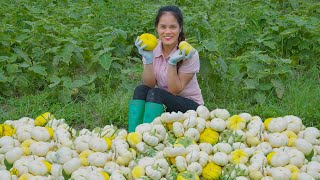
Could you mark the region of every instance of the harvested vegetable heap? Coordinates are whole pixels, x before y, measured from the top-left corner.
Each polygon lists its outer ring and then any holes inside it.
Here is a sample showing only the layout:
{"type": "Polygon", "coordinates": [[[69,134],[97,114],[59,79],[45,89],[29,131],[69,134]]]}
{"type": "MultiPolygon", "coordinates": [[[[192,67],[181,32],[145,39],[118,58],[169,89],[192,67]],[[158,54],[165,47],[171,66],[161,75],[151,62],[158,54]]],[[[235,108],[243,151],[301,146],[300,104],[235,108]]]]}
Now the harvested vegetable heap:
{"type": "Polygon", "coordinates": [[[210,112],[205,106],[199,106],[196,111],[190,110],[185,113],[167,112],[158,117],[150,124],[142,124],[137,127],[135,132],[129,133],[124,129],[120,129],[110,124],[102,128],[98,127],[92,130],[84,129],[78,131],[68,125],[64,119],[56,119],[51,113],[45,113],[35,119],[24,117],[18,120],[8,120],[0,125],[1,136],[0,141],[0,179],[93,179],[97,180],[110,179],[116,180],[127,179],[176,179],[180,180],[199,179],[232,179],[243,180],[247,179],[260,180],[296,180],[320,179],[320,131],[314,127],[305,127],[299,117],[291,115],[263,120],[258,116],[253,116],[247,113],[243,113],[232,115],[225,109],[215,109],[210,112]]]}

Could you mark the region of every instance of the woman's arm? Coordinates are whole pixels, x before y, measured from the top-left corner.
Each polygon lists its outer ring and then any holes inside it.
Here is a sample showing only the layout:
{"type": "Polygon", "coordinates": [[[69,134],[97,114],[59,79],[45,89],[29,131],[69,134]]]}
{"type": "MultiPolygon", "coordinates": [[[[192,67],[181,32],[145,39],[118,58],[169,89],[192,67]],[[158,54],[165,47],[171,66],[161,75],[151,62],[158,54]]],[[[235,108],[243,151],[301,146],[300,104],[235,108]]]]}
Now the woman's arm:
{"type": "Polygon", "coordinates": [[[168,88],[169,92],[175,95],[179,94],[187,85],[192,79],[195,74],[196,73],[178,73],[177,71],[177,67],[178,66],[169,64],[168,67],[167,76],[168,80],[168,88]]]}
{"type": "Polygon", "coordinates": [[[154,74],[153,65],[154,64],[144,64],[144,69],[142,75],[143,84],[148,86],[152,88],[154,88],[156,84],[156,79],[154,74]]]}

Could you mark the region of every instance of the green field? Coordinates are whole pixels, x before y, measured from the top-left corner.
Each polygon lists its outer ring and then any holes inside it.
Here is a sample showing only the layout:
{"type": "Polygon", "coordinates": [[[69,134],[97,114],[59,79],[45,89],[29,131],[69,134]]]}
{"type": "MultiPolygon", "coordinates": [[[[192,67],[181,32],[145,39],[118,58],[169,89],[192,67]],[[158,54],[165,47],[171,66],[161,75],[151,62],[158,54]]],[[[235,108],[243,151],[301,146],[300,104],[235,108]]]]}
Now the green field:
{"type": "Polygon", "coordinates": [[[111,2],[106,0],[55,1],[51,0],[19,1],[4,0],[0,2],[0,122],[10,119],[18,119],[25,116],[34,118],[46,111],[52,112],[57,118],[61,118],[78,128],[92,128],[109,124],[126,127],[128,101],[132,95],[134,87],[140,83],[140,74],[142,70],[140,57],[134,45],[135,38],[144,32],[155,33],[154,18],[159,7],[168,4],[178,5],[184,13],[186,40],[200,52],[201,70],[198,76],[205,103],[209,110],[217,108],[226,108],[233,114],[247,112],[264,118],[291,115],[299,116],[306,126],[320,127],[320,3],[316,0],[290,0],[286,1],[264,0],[249,1],[243,0],[218,0],[214,1],[202,0],[151,1],[153,0],[139,1],[124,0],[111,2]]]}

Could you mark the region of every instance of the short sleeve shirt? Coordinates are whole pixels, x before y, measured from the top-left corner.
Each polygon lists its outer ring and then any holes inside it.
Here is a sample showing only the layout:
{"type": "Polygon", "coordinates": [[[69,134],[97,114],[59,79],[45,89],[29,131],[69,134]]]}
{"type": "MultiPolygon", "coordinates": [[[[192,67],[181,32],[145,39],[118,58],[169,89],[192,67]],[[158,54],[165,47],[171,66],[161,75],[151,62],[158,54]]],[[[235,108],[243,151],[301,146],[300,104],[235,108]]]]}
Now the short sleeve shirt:
{"type": "MultiPolygon", "coordinates": [[[[203,105],[204,103],[200,88],[197,79],[197,73],[199,72],[200,68],[199,54],[196,52],[191,59],[187,60],[183,60],[182,64],[179,67],[178,72],[181,73],[194,73],[194,75],[190,82],[186,85],[186,86],[178,95],[192,100],[196,102],[200,105],[203,105]]],[[[153,51],[154,54],[153,67],[157,85],[160,88],[168,91],[167,74],[168,64],[169,66],[168,61],[170,57],[176,50],[176,48],[173,50],[167,59],[165,57],[163,54],[161,41],[160,40],[157,46],[153,51]]]]}

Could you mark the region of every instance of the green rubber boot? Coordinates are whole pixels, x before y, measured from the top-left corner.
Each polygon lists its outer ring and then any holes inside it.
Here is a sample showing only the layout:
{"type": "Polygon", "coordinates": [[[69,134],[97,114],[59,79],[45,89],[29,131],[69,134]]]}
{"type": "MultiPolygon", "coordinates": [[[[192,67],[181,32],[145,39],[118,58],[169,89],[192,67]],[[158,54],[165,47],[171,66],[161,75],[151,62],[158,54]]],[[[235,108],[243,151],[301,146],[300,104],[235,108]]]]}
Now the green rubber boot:
{"type": "Polygon", "coordinates": [[[164,111],[164,105],[162,104],[160,104],[152,102],[146,102],[145,105],[145,110],[143,119],[143,123],[151,123],[157,116],[161,115],[164,111]]]}
{"type": "Polygon", "coordinates": [[[130,100],[129,103],[128,121],[128,132],[134,132],[136,127],[143,122],[143,117],[145,109],[145,100],[130,100]]]}

